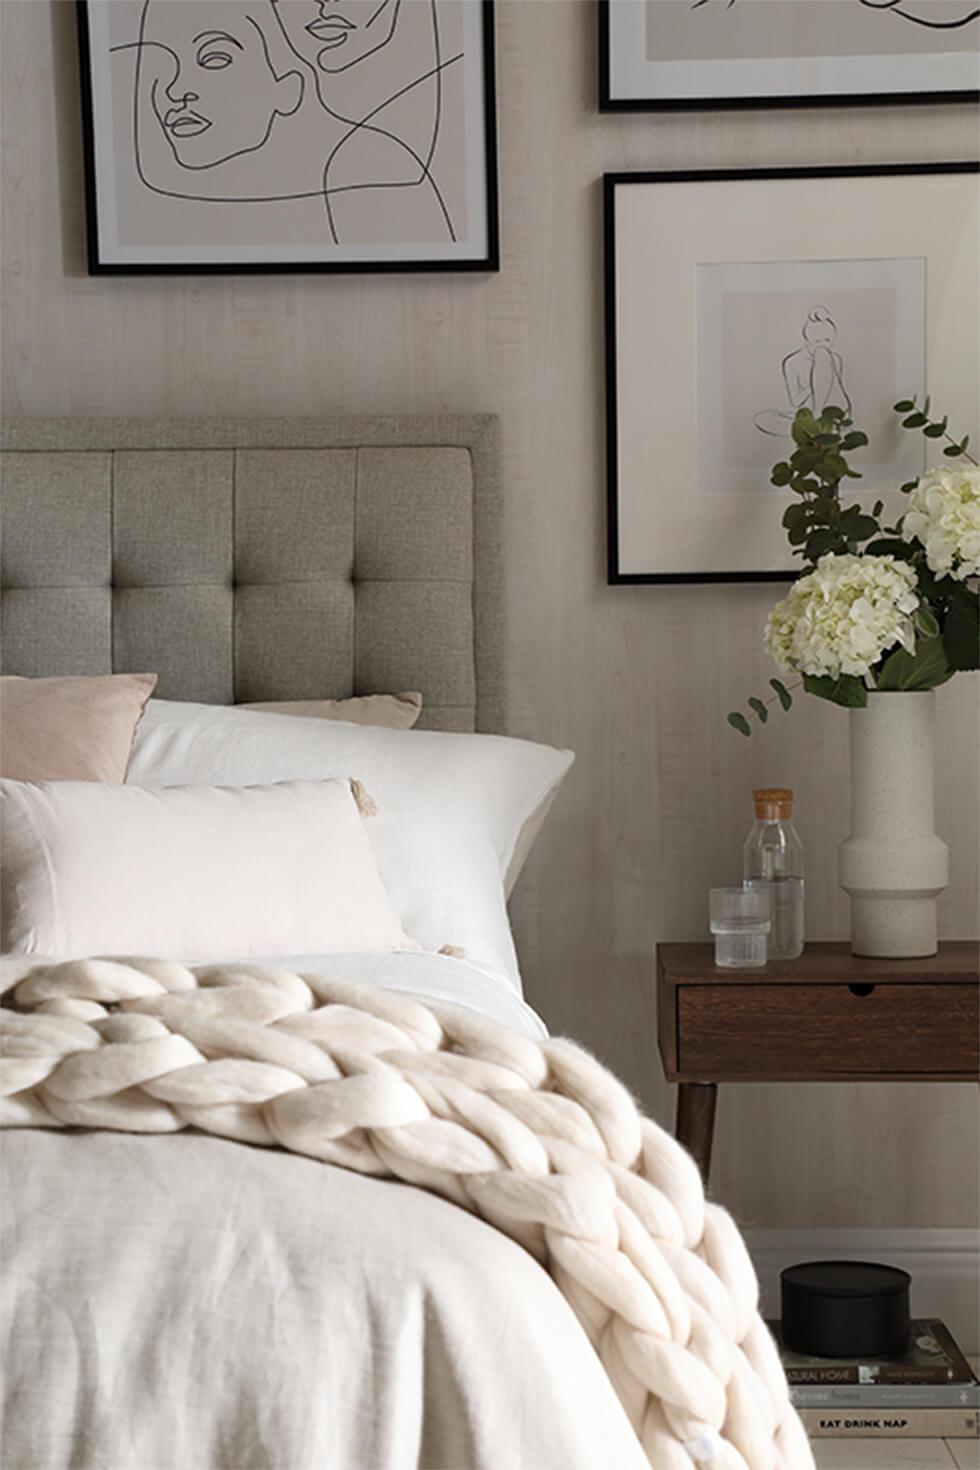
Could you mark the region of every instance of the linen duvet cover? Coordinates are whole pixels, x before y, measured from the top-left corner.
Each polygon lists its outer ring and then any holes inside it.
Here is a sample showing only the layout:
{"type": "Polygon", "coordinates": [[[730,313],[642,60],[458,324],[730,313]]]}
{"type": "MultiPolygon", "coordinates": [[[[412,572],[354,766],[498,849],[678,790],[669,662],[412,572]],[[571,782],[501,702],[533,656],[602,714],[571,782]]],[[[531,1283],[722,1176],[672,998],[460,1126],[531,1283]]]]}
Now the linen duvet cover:
{"type": "MultiPolygon", "coordinates": [[[[641,1470],[647,1462],[613,1388],[574,1313],[546,1272],[512,1240],[448,1202],[401,1183],[368,1179],[314,1160],[196,1134],[156,1137],[27,1129],[0,1134],[4,1280],[0,1326],[5,1373],[0,1463],[9,1470],[438,1470],[641,1470]]],[[[293,959],[293,968],[329,972],[465,1005],[536,1037],[545,1029],[510,986],[475,966],[431,954],[293,959]]]]}

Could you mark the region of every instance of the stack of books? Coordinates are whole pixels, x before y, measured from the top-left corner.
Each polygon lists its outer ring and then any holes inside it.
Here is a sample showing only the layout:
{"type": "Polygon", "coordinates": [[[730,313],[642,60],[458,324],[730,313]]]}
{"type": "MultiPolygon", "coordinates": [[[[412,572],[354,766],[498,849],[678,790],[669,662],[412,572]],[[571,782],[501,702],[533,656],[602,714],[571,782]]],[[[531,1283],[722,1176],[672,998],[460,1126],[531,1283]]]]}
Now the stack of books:
{"type": "Polygon", "coordinates": [[[851,1437],[972,1438],[980,1436],[980,1383],[946,1327],[939,1320],[913,1320],[910,1345],[903,1357],[876,1360],[817,1358],[797,1353],[782,1345],[779,1322],[767,1323],[778,1345],[790,1388],[790,1395],[811,1437],[851,1437]]]}

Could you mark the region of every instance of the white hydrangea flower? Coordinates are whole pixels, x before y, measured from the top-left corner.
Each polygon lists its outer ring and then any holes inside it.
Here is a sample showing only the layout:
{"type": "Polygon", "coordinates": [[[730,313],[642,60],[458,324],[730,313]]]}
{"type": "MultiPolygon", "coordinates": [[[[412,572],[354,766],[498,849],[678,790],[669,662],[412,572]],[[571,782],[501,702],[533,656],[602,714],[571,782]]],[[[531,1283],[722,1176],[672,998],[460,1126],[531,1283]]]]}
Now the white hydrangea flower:
{"type": "Polygon", "coordinates": [[[772,611],[765,627],[765,648],[781,668],[815,676],[866,675],[884,652],[897,644],[914,652],[915,636],[912,616],[919,604],[915,572],[910,565],[892,556],[824,555],[813,572],[799,579],[772,611]]]}
{"type": "Polygon", "coordinates": [[[965,467],[930,469],[921,478],[909,498],[909,508],[902,522],[903,537],[907,541],[917,540],[925,548],[927,566],[937,576],[949,575],[960,581],[972,576],[980,576],[980,469],[965,467]]]}

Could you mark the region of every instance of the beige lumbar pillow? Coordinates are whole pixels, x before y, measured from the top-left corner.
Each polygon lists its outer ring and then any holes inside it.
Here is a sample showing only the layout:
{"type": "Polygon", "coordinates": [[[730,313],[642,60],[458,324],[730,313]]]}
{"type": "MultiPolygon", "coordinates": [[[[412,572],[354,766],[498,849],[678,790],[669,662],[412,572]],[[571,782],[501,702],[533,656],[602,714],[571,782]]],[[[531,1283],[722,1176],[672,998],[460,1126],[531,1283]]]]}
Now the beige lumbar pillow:
{"type": "Polygon", "coordinates": [[[240,787],[185,786],[153,789],[88,782],[28,783],[0,780],[0,806],[4,836],[0,881],[0,946],[3,952],[67,956],[141,954],[200,961],[274,954],[321,954],[418,948],[404,933],[382,881],[362,816],[372,808],[359,784],[346,778],[240,787]]]}
{"type": "Polygon", "coordinates": [[[157,674],[123,674],[119,675],[39,678],[4,676],[0,679],[0,777],[26,781],[53,781],[72,780],[123,783],[136,729],[157,680],[157,674]]]}
{"type": "Polygon", "coordinates": [[[338,700],[308,700],[285,702],[266,702],[241,704],[238,708],[288,715],[376,726],[392,729],[410,729],[414,727],[422,711],[422,694],[417,692],[404,692],[396,694],[377,694],[338,700]]]}

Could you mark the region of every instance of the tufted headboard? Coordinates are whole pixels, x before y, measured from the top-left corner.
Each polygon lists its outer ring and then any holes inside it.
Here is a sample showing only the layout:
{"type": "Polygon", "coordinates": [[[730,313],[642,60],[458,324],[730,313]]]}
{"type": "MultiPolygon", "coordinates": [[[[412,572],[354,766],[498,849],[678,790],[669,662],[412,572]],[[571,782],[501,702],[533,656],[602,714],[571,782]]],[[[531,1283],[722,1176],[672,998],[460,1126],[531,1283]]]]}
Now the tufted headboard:
{"type": "Polygon", "coordinates": [[[498,424],[491,415],[157,420],[12,418],[3,424],[2,672],[34,676],[156,670],[160,697],[215,703],[342,697],[418,688],[424,696],[424,727],[492,731],[502,729],[502,585],[498,424]]]}

